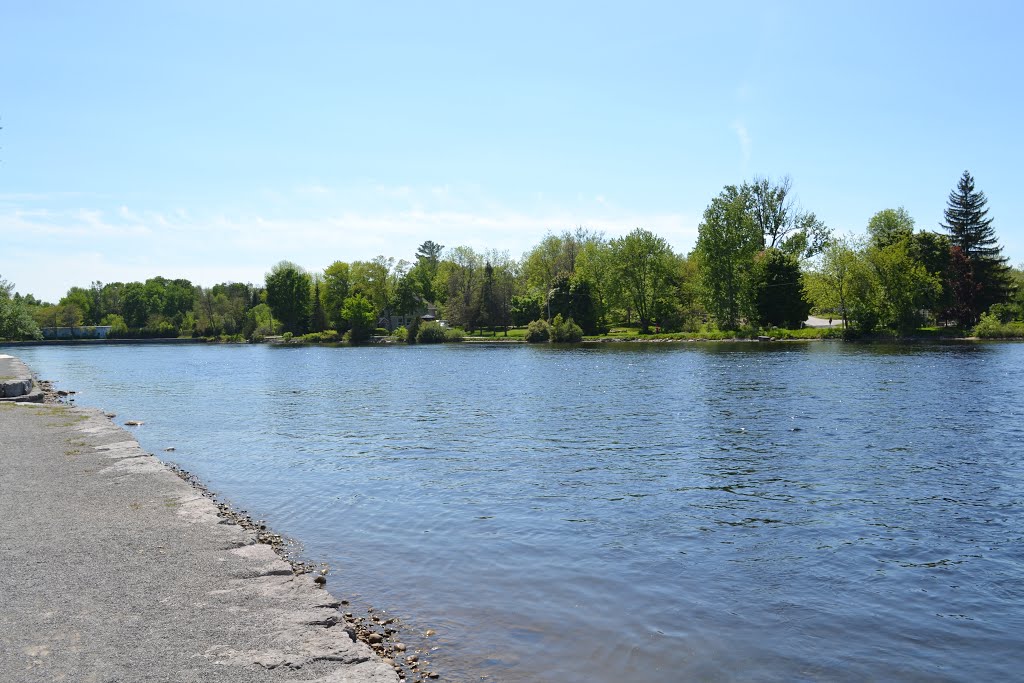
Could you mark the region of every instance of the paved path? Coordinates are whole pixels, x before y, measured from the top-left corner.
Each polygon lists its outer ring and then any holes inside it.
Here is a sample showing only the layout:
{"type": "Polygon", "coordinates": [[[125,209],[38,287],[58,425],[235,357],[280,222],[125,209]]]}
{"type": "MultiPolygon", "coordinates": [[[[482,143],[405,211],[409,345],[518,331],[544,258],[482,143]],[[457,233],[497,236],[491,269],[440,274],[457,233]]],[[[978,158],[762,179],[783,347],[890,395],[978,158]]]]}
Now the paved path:
{"type": "Polygon", "coordinates": [[[832,318],[830,323],[830,319],[813,316],[809,316],[805,324],[806,327],[816,328],[837,327],[842,327],[842,318],[832,318]]]}
{"type": "Polygon", "coordinates": [[[321,683],[396,683],[396,671],[361,642],[354,642],[343,623],[327,627],[340,617],[331,594],[315,587],[311,575],[299,576],[266,545],[255,544],[251,533],[218,517],[215,504],[179,478],[99,412],[62,406],[0,403],[0,679],[6,683],[68,681],[81,682],[236,682],[317,681],[321,683]]]}

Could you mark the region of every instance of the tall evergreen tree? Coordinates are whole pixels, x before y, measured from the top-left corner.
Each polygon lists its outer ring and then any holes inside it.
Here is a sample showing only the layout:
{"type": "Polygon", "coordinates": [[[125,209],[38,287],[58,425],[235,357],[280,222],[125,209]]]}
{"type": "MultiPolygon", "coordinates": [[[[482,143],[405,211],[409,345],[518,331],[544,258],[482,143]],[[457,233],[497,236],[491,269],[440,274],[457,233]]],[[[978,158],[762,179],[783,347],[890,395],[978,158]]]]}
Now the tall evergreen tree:
{"type": "Polygon", "coordinates": [[[972,304],[958,313],[962,324],[975,324],[981,314],[993,304],[1005,301],[1009,295],[1010,283],[1007,259],[1003,257],[992,226],[993,219],[988,217],[987,199],[982,191],[976,191],[973,177],[965,170],[955,189],[950,193],[944,214],[945,222],[940,226],[949,232],[951,244],[960,250],[969,263],[977,293],[972,304]]]}
{"type": "Polygon", "coordinates": [[[314,289],[312,299],[312,308],[309,321],[309,330],[312,332],[323,332],[326,328],[327,322],[320,289],[320,279],[318,275],[314,279],[314,289]]]}

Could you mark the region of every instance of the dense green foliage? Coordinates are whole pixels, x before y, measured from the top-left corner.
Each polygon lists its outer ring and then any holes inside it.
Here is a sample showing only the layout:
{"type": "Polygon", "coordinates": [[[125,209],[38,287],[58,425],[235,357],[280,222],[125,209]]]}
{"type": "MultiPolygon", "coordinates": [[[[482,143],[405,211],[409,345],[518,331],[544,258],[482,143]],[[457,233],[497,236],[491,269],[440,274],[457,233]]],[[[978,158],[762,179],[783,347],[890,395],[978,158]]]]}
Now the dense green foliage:
{"type": "Polygon", "coordinates": [[[38,325],[32,316],[28,305],[17,295],[11,296],[13,285],[0,278],[0,339],[24,340],[41,338],[41,332],[38,325]]]}
{"type": "Polygon", "coordinates": [[[564,320],[560,314],[556,316],[550,327],[550,341],[556,343],[576,343],[582,341],[584,335],[581,327],[575,323],[571,317],[564,320]]]}
{"type": "Polygon", "coordinates": [[[1024,321],[1001,322],[995,315],[986,313],[981,315],[979,323],[973,328],[973,335],[983,339],[1024,339],[1024,321]]]}
{"type": "Polygon", "coordinates": [[[311,278],[302,268],[290,262],[282,261],[273,267],[266,277],[266,302],[270,307],[275,319],[279,321],[285,332],[301,334],[306,331],[311,309],[311,278]]]}
{"type": "Polygon", "coordinates": [[[763,178],[724,187],[704,211],[695,248],[688,254],[676,253],[665,239],[641,227],[614,239],[584,228],[547,234],[517,261],[506,252],[423,241],[411,261],[380,255],[368,261],[335,261],[322,271],[311,273],[285,260],[272,267],[262,284],[223,283],[206,288],[181,279],[152,278],[144,282],[112,283],[70,288],[56,305],[4,290],[0,291],[0,335],[32,339],[44,327],[109,324],[114,337],[196,336],[214,339],[262,339],[285,332],[307,342],[327,342],[339,336],[358,344],[386,334],[410,343],[452,341],[468,330],[473,334],[547,341],[575,341],[583,335],[635,336],[652,334],[669,338],[717,338],[769,336],[813,338],[841,331],[800,331],[809,311],[841,322],[848,334],[919,334],[922,324],[942,328],[955,322],[963,335],[977,322],[985,333],[1024,319],[1024,273],[1007,267],[999,249],[984,197],[966,172],[949,198],[944,227],[948,234],[919,230],[903,207],[876,212],[861,236],[836,236],[812,213],[797,207],[788,177],[777,182],[763,178]]]}
{"type": "Polygon", "coordinates": [[[342,306],[341,313],[342,318],[348,322],[349,329],[345,334],[345,340],[354,344],[364,343],[369,340],[375,328],[375,319],[373,307],[370,301],[361,294],[356,294],[345,299],[342,306]]]}
{"type": "Polygon", "coordinates": [[[540,343],[549,341],[551,337],[551,326],[544,319],[539,319],[529,323],[526,334],[524,338],[526,342],[533,343],[540,343]]]}

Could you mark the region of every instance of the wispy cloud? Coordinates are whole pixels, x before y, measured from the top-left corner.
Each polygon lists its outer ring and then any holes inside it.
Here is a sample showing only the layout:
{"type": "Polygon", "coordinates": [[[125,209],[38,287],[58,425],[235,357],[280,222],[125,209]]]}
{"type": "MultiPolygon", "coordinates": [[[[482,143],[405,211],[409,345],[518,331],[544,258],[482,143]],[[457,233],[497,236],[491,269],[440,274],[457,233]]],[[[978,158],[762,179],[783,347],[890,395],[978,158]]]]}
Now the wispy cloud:
{"type": "Polygon", "coordinates": [[[748,166],[751,159],[752,149],[752,140],[746,125],[741,121],[737,120],[732,124],[732,128],[737,137],[740,147],[744,169],[748,166]]]}
{"type": "Polygon", "coordinates": [[[696,219],[682,214],[632,211],[613,206],[590,193],[587,202],[566,209],[548,204],[513,208],[494,200],[459,196],[449,188],[401,189],[391,202],[370,202],[369,207],[349,208],[343,192],[333,192],[340,200],[311,210],[308,203],[264,206],[252,211],[203,212],[172,207],[160,210],[116,204],[108,208],[83,207],[58,210],[29,207],[0,210],[0,231],[6,256],[2,277],[16,283],[19,290],[54,301],[71,286],[84,286],[93,280],[110,281],[142,280],[157,275],[188,278],[203,286],[226,280],[261,282],[268,268],[285,258],[317,271],[336,261],[366,260],[380,254],[411,260],[419,244],[428,239],[450,246],[467,245],[479,250],[498,249],[517,257],[537,243],[546,232],[568,230],[581,225],[617,238],[640,225],[664,237],[679,251],[688,251],[696,239],[696,219]]]}

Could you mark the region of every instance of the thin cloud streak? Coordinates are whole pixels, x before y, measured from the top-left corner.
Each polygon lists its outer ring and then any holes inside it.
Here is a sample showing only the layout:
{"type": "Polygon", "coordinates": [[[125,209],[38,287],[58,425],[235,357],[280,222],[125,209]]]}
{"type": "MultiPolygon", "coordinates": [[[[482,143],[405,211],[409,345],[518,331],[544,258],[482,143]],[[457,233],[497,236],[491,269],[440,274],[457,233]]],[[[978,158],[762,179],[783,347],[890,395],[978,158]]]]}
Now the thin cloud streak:
{"type": "Polygon", "coordinates": [[[752,140],[746,125],[740,121],[735,121],[732,126],[739,142],[742,156],[742,161],[744,172],[749,165],[752,154],[752,140]]]}

